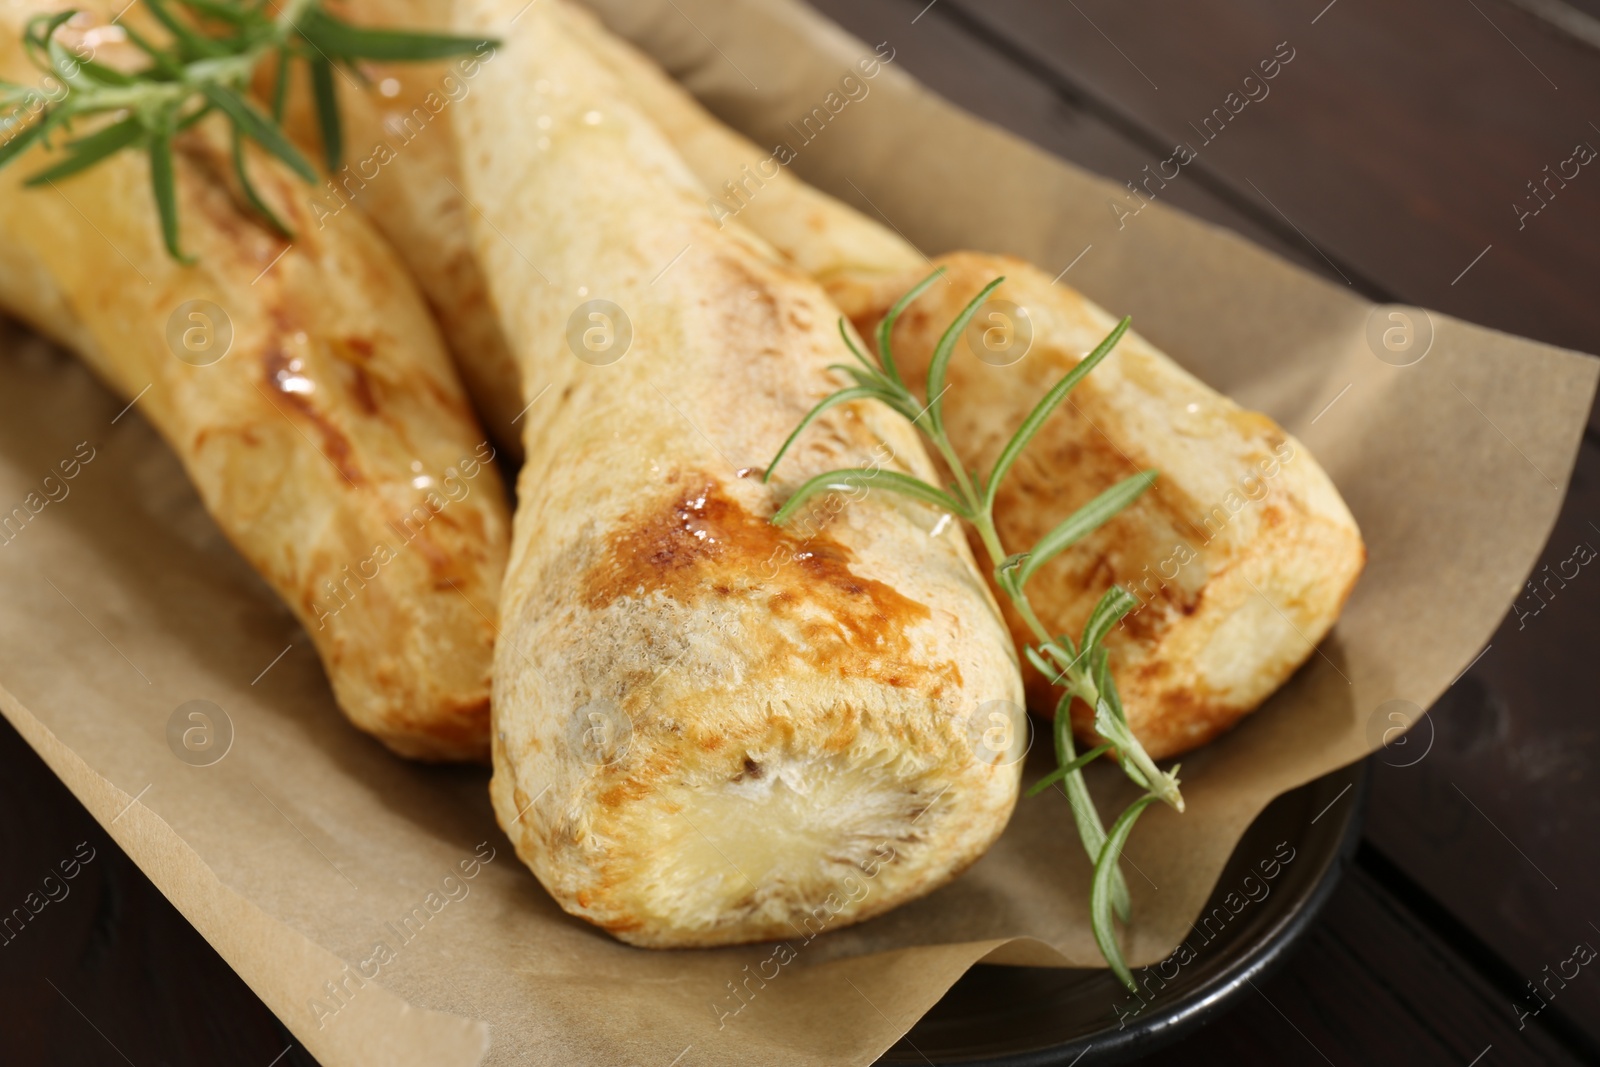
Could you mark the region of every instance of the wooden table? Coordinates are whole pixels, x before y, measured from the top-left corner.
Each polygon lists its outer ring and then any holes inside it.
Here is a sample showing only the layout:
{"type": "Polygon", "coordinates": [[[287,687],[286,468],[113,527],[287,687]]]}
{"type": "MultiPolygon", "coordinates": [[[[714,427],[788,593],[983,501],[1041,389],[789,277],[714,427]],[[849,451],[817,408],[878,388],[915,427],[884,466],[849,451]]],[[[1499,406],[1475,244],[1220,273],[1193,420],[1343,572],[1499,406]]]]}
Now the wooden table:
{"type": "MultiPolygon", "coordinates": [[[[1124,181],[1161,159],[1281,41],[1296,51],[1292,67],[1161,194],[1168,202],[1217,223],[1372,299],[1412,303],[1552,343],[1600,353],[1600,166],[1531,191],[1582,142],[1600,146],[1600,0],[1173,0],[1136,4],[1103,0],[816,0],[823,11],[868,42],[892,41],[898,63],[957,104],[1091,170],[1124,181]]],[[[1418,730],[1433,740],[1425,758],[1378,756],[1366,838],[1356,867],[1292,962],[1220,1020],[1146,1063],[1571,1064],[1600,1062],[1600,967],[1554,978],[1580,942],[1600,948],[1600,699],[1593,656],[1600,631],[1600,572],[1587,568],[1537,601],[1530,594],[1418,730]]],[[[314,1061],[114,845],[7,725],[0,729],[0,904],[8,907],[80,840],[96,851],[70,890],[0,952],[1,1056],[7,1064],[234,1064],[287,1067],[314,1061]]],[[[1581,542],[1600,547],[1600,415],[1592,414],[1568,499],[1539,566],[1557,568],[1581,542]]]]}

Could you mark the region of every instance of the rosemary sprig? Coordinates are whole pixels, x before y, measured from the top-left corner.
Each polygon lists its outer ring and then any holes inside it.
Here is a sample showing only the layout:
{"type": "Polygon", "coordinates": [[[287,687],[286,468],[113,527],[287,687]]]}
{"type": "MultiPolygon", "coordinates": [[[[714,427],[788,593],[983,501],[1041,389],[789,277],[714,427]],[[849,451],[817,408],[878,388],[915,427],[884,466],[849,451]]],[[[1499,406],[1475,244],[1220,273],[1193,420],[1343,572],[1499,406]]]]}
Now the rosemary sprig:
{"type": "Polygon", "coordinates": [[[289,238],[289,228],[273,214],[250,180],[242,142],[251,139],[309,183],[318,181],[317,171],[278,126],[292,60],[307,64],[328,171],[337,170],[342,154],[342,135],[333,88],[336,68],[352,71],[357,60],[421,61],[474,52],[493,45],[493,41],[438,34],[358,28],[327,14],[315,0],[145,0],[145,7],[169,37],[158,45],[124,24],[127,40],[148,58],[148,66],[128,73],[75,54],[59,38],[59,31],[77,13],[73,9],[30,19],[23,34],[24,50],[37,68],[60,79],[66,95],[33,113],[41,94],[32,87],[0,80],[0,167],[58,131],[69,136],[79,121],[110,118],[89,133],[66,140],[66,157],[26,179],[29,186],[45,185],[77,173],[125,149],[138,148],[149,155],[152,190],[167,251],[177,260],[191,262],[181,249],[172,144],[174,135],[213,112],[222,114],[232,124],[234,169],[246,203],[274,230],[289,238]],[[271,116],[248,99],[249,86],[259,64],[270,59],[278,75],[271,116]]]}
{"type": "Polygon", "coordinates": [[[1029,552],[1009,554],[995,526],[993,510],[1000,484],[1019,456],[1074,386],[1110,354],[1129,326],[1127,317],[1040,400],[1002,450],[988,476],[966,469],[952,445],[944,423],[943,398],[948,367],[958,340],[977,310],[1004,279],[996,278],[972,299],[943,333],[927,368],[924,406],[906,384],[892,354],[892,331],[900,314],[943,273],[942,267],[909,291],[887,313],[877,329],[877,359],[869,359],[841,316],[839,332],[859,365],[834,365],[856,383],[830,394],[809,411],[779,449],[765,473],[767,481],[801,433],[822,413],[839,404],[866,399],[878,400],[910,419],[939,454],[952,474],[954,484],[941,488],[907,474],[869,469],[834,470],[809,479],[797,489],[770,520],[777,525],[786,522],[816,494],[871,486],[896,492],[955,514],[973,526],[994,567],[995,580],[1033,633],[1035,643],[1024,648],[1028,659],[1061,690],[1053,731],[1058,767],[1028,790],[1031,797],[1059,782],[1066,793],[1081,841],[1095,868],[1091,886],[1091,921],[1096,941],[1113,972],[1130,989],[1135,987],[1117,940],[1113,916],[1130,921],[1130,898],[1118,861],[1136,820],[1150,804],[1161,800],[1181,812],[1184,807],[1175,765],[1170,772],[1159,769],[1129,728],[1111,670],[1104,638],[1138,601],[1120,586],[1109,588],[1094,608],[1076,642],[1068,635],[1052,635],[1039,619],[1027,596],[1025,584],[1045,563],[1104,524],[1151,485],[1159,472],[1144,470],[1107,489],[1052,529],[1029,552]],[[1100,756],[1110,756],[1142,791],[1107,832],[1085,784],[1081,769],[1100,756]],[[1104,741],[1081,755],[1075,752],[1069,710],[1075,698],[1093,709],[1095,730],[1104,741]]]}

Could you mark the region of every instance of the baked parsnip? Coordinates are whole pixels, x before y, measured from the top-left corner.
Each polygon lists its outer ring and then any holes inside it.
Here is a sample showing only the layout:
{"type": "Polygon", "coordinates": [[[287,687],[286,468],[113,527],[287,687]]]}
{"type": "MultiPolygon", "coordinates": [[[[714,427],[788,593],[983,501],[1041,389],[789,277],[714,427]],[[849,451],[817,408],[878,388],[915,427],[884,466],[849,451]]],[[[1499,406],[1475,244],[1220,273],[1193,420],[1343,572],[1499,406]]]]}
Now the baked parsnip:
{"type": "Polygon", "coordinates": [[[767,520],[801,478],[841,465],[932,472],[910,425],[879,404],[858,404],[821,423],[771,487],[754,475],[831,381],[826,364],[846,357],[826,294],[755,240],[711,221],[691,173],[599,64],[574,43],[566,15],[553,5],[486,0],[463,5],[467,26],[505,39],[455,116],[467,196],[480,212],[473,242],[528,384],[548,383],[551,394],[524,430],[525,453],[496,661],[493,806],[521,856],[562,906],[633,944],[658,947],[711,945],[794,936],[854,923],[940,886],[976,859],[1003,829],[1015,800],[1026,733],[1014,649],[962,538],[931,509],[874,492],[818,504],[800,524],[777,528],[767,520]]]}
{"type": "MultiPolygon", "coordinates": [[[[1108,359],[1085,378],[1029,445],[996,497],[996,525],[1007,544],[1033,544],[1064,515],[1132,473],[1153,467],[1161,472],[1153,487],[1106,525],[1045,565],[1030,582],[1029,597],[1051,633],[1077,633],[1104,588],[1117,583],[1137,597],[1138,605],[1107,640],[1130,726],[1153,758],[1171,757],[1206,742],[1259,705],[1305,661],[1332,627],[1366,560],[1357,526],[1330,479],[1301,444],[1265,415],[1247,411],[1202,383],[1131,331],[1108,359]]],[[[945,418],[964,464],[987,470],[1020,420],[1043,392],[1108,334],[1117,320],[1084,297],[1016,258],[957,252],[935,260],[952,284],[931,286],[898,320],[891,343],[910,380],[920,381],[931,353],[949,320],[994,277],[1008,279],[991,297],[1026,309],[1031,344],[1013,333],[1020,316],[979,317],[950,366],[945,418]],[[986,330],[996,345],[980,358],[971,346],[986,330]]],[[[855,323],[866,337],[896,299],[927,272],[923,267],[901,279],[854,284],[855,323]]],[[[1027,682],[1037,708],[1052,701],[1050,684],[1029,665],[1027,682]]],[[[1076,731],[1092,737],[1092,716],[1080,700],[1073,709],[1076,731]]],[[[1028,627],[1008,606],[1008,618],[1017,641],[1029,641],[1028,627]]]]}
{"type": "MultiPolygon", "coordinates": [[[[115,392],[137,403],[179,456],[212,517],[303,623],[320,654],[339,704],[355,724],[404,755],[441,760],[487,756],[489,679],[499,588],[508,545],[509,519],[503,484],[422,299],[383,240],[361,219],[319,230],[308,208],[308,186],[273,159],[251,149],[248,166],[262,195],[298,235],[291,245],[263,226],[233,185],[230,140],[212,121],[203,121],[176,140],[176,178],[189,266],[174,260],[164,248],[145,155],[127,150],[40,189],[22,183],[62,155],[37,144],[0,172],[0,306],[79,354],[115,392]]],[[[7,0],[0,7],[0,76],[31,85],[40,77],[18,46],[25,22],[51,6],[7,0]]],[[[107,64],[129,57],[117,31],[104,28],[121,4],[84,3],[70,34],[107,64]]]]}

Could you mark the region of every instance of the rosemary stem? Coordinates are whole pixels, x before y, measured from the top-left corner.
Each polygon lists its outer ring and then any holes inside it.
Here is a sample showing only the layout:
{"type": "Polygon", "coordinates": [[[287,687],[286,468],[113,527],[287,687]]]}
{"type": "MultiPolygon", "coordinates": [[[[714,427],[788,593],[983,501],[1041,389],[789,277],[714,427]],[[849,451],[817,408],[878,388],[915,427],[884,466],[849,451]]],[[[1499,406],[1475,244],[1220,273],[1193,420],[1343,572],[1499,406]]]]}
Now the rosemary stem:
{"type": "Polygon", "coordinates": [[[1054,647],[1054,639],[1035,612],[1028,597],[1024,591],[1018,589],[1011,594],[1012,601],[1035,636],[1043,646],[1054,647]]]}
{"type": "MultiPolygon", "coordinates": [[[[199,59],[190,63],[181,81],[171,85],[171,90],[211,83],[218,83],[237,87],[248,82],[259,62],[269,53],[281,49],[298,27],[298,22],[317,0],[288,0],[274,20],[271,33],[244,51],[237,54],[209,59],[199,59]]],[[[163,86],[149,86],[146,91],[169,87],[163,86]]],[[[169,90],[168,95],[175,95],[169,90]]]]}
{"type": "MultiPolygon", "coordinates": [[[[1001,581],[1012,603],[1039,642],[1041,652],[1055,662],[1061,673],[1053,682],[1084,701],[1092,710],[1098,707],[1101,694],[1082,656],[1070,657],[1059,645],[1039,618],[1025,592],[1013,582],[1001,581]]],[[[1136,784],[1144,786],[1157,798],[1181,812],[1185,809],[1182,795],[1171,775],[1162,772],[1135,739],[1134,744],[1118,747],[1115,754],[1118,762],[1129,764],[1137,771],[1136,784]]],[[[980,504],[972,521],[994,565],[1007,557],[991,515],[980,504]]],[[[970,481],[964,478],[957,480],[965,492],[970,492],[970,481]]]]}
{"type": "Polygon", "coordinates": [[[288,0],[277,17],[276,24],[277,38],[279,43],[286,39],[297,27],[297,21],[316,0],[288,0]]]}
{"type": "Polygon", "coordinates": [[[240,54],[193,62],[181,82],[171,83],[174,89],[184,89],[211,82],[236,86],[249,78],[260,59],[269,51],[281,46],[281,41],[268,40],[240,54]]]}
{"type": "Polygon", "coordinates": [[[970,477],[958,457],[945,432],[940,427],[932,431],[925,430],[926,436],[932,441],[954,477],[962,499],[970,514],[970,519],[978,529],[986,547],[992,553],[999,548],[998,537],[994,529],[991,516],[983,506],[983,501],[976,493],[970,477]]]}

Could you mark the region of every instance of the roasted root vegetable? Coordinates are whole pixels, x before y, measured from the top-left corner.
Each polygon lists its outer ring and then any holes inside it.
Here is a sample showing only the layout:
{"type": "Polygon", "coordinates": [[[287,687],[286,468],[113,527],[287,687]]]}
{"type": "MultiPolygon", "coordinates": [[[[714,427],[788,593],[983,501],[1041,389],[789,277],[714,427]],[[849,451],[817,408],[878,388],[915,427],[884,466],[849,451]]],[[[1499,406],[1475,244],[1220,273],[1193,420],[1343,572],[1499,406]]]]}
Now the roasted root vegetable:
{"type": "MultiPolygon", "coordinates": [[[[1132,331],[1039,431],[1001,487],[994,508],[997,529],[1008,544],[1034,544],[1064,515],[1140,469],[1161,472],[1153,487],[1106,525],[1040,568],[1029,588],[1030,599],[1051,633],[1077,633],[1107,585],[1121,585],[1138,603],[1106,640],[1129,724],[1152,758],[1172,757],[1207,742],[1255,708],[1290,677],[1332,627],[1366,560],[1360,532],[1336,488],[1306,448],[1265,415],[1244,409],[1199,381],[1132,331]]],[[[993,278],[1006,277],[970,328],[950,365],[944,418],[964,464],[984,470],[1002,449],[1011,426],[1117,324],[1117,320],[1079,294],[1015,258],[958,252],[935,260],[950,284],[934,284],[900,316],[893,334],[894,350],[909,375],[918,379],[949,320],[993,278]]],[[[835,288],[867,337],[893,302],[929,268],[925,266],[905,277],[835,288]]],[[[1034,707],[1050,707],[1050,683],[1030,665],[1026,672],[1034,707]]],[[[1072,710],[1079,735],[1093,738],[1092,713],[1080,700],[1072,710]]],[[[1019,643],[1031,636],[1022,618],[1008,610],[1008,620],[1019,643]]]]}
{"type": "MultiPolygon", "coordinates": [[[[256,191],[298,235],[292,244],[265,224],[233,177],[232,145],[215,113],[174,138],[172,163],[189,265],[168,254],[152,192],[150,158],[127,150],[31,189],[25,181],[65,157],[65,141],[34,145],[0,171],[0,306],[74,351],[119,395],[137,404],[180,458],[207,508],[225,534],[294,612],[318,649],[339,705],[355,724],[403,755],[432,759],[482,759],[488,754],[490,672],[498,598],[510,531],[506,497],[487,444],[418,291],[381,237],[359,217],[323,230],[314,225],[304,181],[252,145],[246,155],[256,191]]],[[[62,30],[62,42],[111,65],[140,61],[109,21],[121,5],[91,3],[62,30]]],[[[12,1],[0,6],[0,76],[29,85],[41,79],[18,45],[27,21],[50,6],[12,1]]],[[[152,40],[160,28],[139,24],[152,40]]]]}
{"type": "Polygon", "coordinates": [[[606,71],[578,46],[561,9],[490,1],[463,5],[467,25],[505,38],[455,117],[478,257],[523,372],[525,401],[547,386],[550,394],[529,418],[495,674],[494,810],[519,852],[561,906],[634,944],[658,947],[715,945],[781,937],[854,923],[940,886],[975,860],[1002,831],[1015,800],[1026,733],[1012,643],[961,536],[929,508],[877,493],[834,493],[784,529],[768,520],[802,477],[844,465],[933,474],[909,423],[878,403],[836,409],[768,486],[758,470],[831,381],[827,365],[847,356],[826,294],[752,238],[710,220],[692,174],[606,71]],[[547,138],[507,135],[534,119],[547,138]]]}

